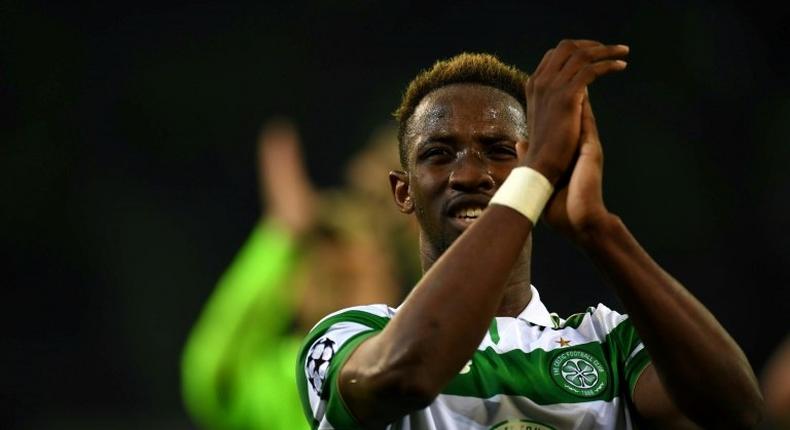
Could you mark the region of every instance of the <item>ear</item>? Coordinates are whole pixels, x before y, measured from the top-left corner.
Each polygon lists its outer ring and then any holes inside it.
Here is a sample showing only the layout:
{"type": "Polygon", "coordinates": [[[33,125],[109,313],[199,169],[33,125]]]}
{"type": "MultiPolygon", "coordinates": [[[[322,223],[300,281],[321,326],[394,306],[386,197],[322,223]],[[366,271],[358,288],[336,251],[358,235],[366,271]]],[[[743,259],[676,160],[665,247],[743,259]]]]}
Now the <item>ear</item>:
{"type": "Polygon", "coordinates": [[[399,209],[402,213],[409,214],[414,212],[414,203],[409,192],[409,181],[408,174],[403,171],[389,171],[389,179],[394,200],[399,209]]]}

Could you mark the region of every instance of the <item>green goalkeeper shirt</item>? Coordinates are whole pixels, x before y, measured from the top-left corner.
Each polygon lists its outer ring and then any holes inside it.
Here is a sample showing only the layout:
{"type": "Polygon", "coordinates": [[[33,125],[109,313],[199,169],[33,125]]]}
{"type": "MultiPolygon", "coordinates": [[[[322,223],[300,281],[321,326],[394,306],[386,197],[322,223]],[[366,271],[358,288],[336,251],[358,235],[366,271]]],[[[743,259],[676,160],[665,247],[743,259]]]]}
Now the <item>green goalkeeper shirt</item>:
{"type": "Polygon", "coordinates": [[[294,295],[289,281],[298,259],[295,242],[285,232],[270,220],[257,226],[228,269],[221,278],[189,335],[182,359],[182,395],[188,412],[203,429],[245,429],[256,430],[309,428],[304,419],[299,402],[293,370],[301,338],[288,333],[294,315],[293,306],[294,295]]]}

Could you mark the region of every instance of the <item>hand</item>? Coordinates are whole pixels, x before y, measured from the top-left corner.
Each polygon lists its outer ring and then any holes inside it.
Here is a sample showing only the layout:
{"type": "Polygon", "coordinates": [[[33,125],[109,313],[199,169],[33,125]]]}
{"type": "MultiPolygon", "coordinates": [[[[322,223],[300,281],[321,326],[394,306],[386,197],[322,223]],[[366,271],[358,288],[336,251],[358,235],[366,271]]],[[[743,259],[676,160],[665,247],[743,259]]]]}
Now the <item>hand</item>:
{"type": "Polygon", "coordinates": [[[585,40],[564,40],[555,48],[547,52],[526,85],[527,116],[529,144],[523,164],[540,172],[554,184],[564,175],[577,151],[581,129],[582,103],[585,97],[587,86],[600,76],[623,70],[626,66],[626,62],[619,60],[627,55],[629,47],[622,45],[604,45],[598,42],[585,40]]]}
{"type": "Polygon", "coordinates": [[[268,215],[279,222],[293,235],[300,236],[308,232],[315,224],[315,215],[316,193],[308,177],[301,152],[298,133],[293,124],[287,120],[280,119],[267,122],[262,128],[258,141],[258,162],[259,184],[263,206],[267,208],[268,215]]]}
{"type": "Polygon", "coordinates": [[[577,243],[584,241],[586,233],[609,215],[603,201],[602,190],[603,161],[603,152],[589,98],[585,96],[582,103],[581,122],[578,154],[571,170],[569,180],[559,184],[554,194],[545,207],[543,214],[544,220],[551,226],[577,243]]]}

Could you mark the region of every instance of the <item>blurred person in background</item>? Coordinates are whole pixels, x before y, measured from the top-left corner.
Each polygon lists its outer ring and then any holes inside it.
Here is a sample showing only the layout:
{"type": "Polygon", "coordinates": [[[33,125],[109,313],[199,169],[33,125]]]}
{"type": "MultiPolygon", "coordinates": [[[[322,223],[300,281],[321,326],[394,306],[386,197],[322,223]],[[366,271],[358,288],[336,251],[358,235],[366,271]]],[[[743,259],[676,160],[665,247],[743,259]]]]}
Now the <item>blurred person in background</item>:
{"type": "Polygon", "coordinates": [[[261,199],[266,212],[218,283],[189,335],[182,358],[182,393],[188,412],[199,425],[211,429],[288,429],[307,428],[299,402],[293,370],[301,337],[325,314],[346,307],[370,302],[395,303],[401,298],[400,287],[417,275],[393,271],[398,267],[418,269],[418,261],[394,263],[398,247],[391,249],[389,237],[396,236],[404,249],[416,243],[416,229],[396,214],[381,211],[382,201],[390,201],[387,181],[368,181],[367,171],[393,168],[397,165],[395,132],[390,128],[383,128],[373,136],[369,146],[350,162],[347,172],[348,187],[341,190],[317,192],[309,180],[295,127],[286,119],[267,122],[260,135],[258,146],[258,164],[261,199]]]}

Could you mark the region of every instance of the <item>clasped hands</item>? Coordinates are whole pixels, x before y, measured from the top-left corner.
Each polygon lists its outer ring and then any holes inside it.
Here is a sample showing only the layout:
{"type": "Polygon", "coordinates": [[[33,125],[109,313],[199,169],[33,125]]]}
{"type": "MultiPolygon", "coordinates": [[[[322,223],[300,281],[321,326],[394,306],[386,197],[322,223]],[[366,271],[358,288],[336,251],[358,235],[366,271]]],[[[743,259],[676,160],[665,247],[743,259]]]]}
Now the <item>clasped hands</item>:
{"type": "Polygon", "coordinates": [[[526,85],[528,135],[529,141],[518,143],[520,164],[541,172],[555,187],[554,193],[544,209],[543,218],[549,225],[576,243],[583,244],[597,230],[604,226],[611,215],[604,205],[602,193],[603,152],[588,94],[587,87],[599,77],[624,70],[627,64],[624,60],[630,49],[624,45],[606,45],[592,40],[563,40],[554,48],[548,50],[526,85]]]}

